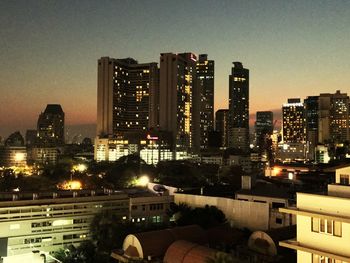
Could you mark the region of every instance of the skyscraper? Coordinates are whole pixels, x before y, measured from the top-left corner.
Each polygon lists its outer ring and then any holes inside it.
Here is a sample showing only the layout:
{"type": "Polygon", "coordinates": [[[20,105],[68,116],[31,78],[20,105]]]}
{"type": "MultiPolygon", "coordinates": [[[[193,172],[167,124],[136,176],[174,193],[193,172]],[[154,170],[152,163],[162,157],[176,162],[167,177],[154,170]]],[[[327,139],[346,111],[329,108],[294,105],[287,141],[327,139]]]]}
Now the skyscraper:
{"type": "Polygon", "coordinates": [[[221,138],[221,146],[226,148],[227,146],[228,148],[228,122],[229,110],[227,109],[221,109],[217,111],[216,110],[216,115],[215,120],[216,118],[215,130],[218,132],[220,132],[221,138]]]}
{"type": "Polygon", "coordinates": [[[180,54],[168,53],[163,53],[160,57],[160,70],[159,125],[160,130],[172,133],[173,144],[176,149],[189,150],[195,150],[199,148],[199,136],[200,132],[199,119],[199,101],[198,88],[195,84],[196,76],[196,65],[197,57],[192,53],[184,53],[180,54]]]}
{"type": "Polygon", "coordinates": [[[249,151],[249,70],[243,67],[242,62],[233,62],[234,66],[232,69],[232,73],[229,77],[229,137],[228,141],[229,147],[240,149],[245,152],[249,151]]]}
{"type": "Polygon", "coordinates": [[[319,96],[308,96],[304,101],[305,108],[306,130],[306,141],[308,145],[309,156],[307,157],[310,159],[314,159],[315,155],[315,149],[318,143],[318,139],[319,109],[319,96]]]}
{"type": "Polygon", "coordinates": [[[342,93],[338,90],[335,94],[320,94],[319,99],[319,126],[318,139],[320,143],[326,143],[330,142],[335,143],[342,143],[349,139],[349,97],[346,93],[342,93]]]}
{"type": "Polygon", "coordinates": [[[145,131],[158,125],[158,99],[159,75],[157,63],[148,63],[140,64],[135,60],[131,58],[121,59],[116,59],[107,57],[103,57],[98,60],[98,87],[97,110],[97,136],[115,135],[125,132],[132,132],[145,131]]]}
{"type": "Polygon", "coordinates": [[[196,83],[198,86],[198,91],[200,95],[200,142],[200,148],[208,148],[208,140],[209,134],[214,128],[214,61],[208,59],[206,54],[200,54],[196,66],[196,76],[197,80],[196,83]]]}
{"type": "MultiPolygon", "coordinates": [[[[256,113],[256,120],[255,125],[256,139],[257,145],[259,149],[261,152],[267,150],[267,141],[272,134],[273,132],[273,112],[269,111],[260,111],[256,113]]],[[[268,146],[271,148],[271,145],[268,146]]]]}
{"type": "Polygon", "coordinates": [[[37,144],[41,146],[49,147],[56,146],[60,146],[64,145],[65,141],[64,132],[64,121],[65,115],[60,104],[48,104],[44,112],[42,112],[39,116],[37,124],[37,144]]]}
{"type": "Polygon", "coordinates": [[[282,137],[284,143],[304,143],[306,138],[305,116],[305,112],[304,105],[298,97],[297,99],[293,98],[294,99],[288,99],[288,103],[283,104],[282,111],[283,126],[282,127],[283,130],[282,137]]]}

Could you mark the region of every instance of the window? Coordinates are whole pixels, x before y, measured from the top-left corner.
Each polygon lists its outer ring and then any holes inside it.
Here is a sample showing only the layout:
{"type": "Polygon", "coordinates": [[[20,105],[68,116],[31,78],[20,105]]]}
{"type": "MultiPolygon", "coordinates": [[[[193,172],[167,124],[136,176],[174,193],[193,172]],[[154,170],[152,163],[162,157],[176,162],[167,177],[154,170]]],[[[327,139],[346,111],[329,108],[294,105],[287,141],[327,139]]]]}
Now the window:
{"type": "Polygon", "coordinates": [[[314,254],[312,254],[312,263],[342,263],[342,261],[340,260],[338,260],[327,257],[314,254]]]}
{"type": "Polygon", "coordinates": [[[319,224],[320,226],[319,218],[312,218],[312,231],[315,232],[319,232],[319,224]]]}
{"type": "Polygon", "coordinates": [[[285,207],[285,204],[283,203],[276,202],[272,202],[272,208],[277,208],[275,209],[285,207]]]}
{"type": "Polygon", "coordinates": [[[312,232],[322,233],[339,237],[343,236],[342,235],[342,224],[341,222],[328,219],[318,218],[311,218],[311,228],[312,232]]]}
{"type": "Polygon", "coordinates": [[[278,224],[282,224],[283,223],[283,219],[281,218],[276,218],[276,223],[278,224]]]}
{"type": "Polygon", "coordinates": [[[340,184],[343,185],[349,185],[349,175],[343,174],[341,174],[340,177],[340,184]]]}

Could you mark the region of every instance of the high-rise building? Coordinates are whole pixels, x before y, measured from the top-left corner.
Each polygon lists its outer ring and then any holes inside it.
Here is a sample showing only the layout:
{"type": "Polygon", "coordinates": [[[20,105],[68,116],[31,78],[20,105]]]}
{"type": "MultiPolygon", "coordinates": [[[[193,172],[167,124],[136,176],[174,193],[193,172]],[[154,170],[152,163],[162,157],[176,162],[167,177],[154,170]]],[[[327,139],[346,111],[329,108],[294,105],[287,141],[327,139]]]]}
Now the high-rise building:
{"type": "Polygon", "coordinates": [[[214,130],[214,61],[207,58],[207,54],[200,54],[196,66],[196,75],[197,79],[196,83],[198,86],[198,91],[200,95],[200,148],[208,148],[208,143],[209,133],[214,130]]]}
{"type": "Polygon", "coordinates": [[[256,113],[255,131],[256,135],[256,144],[261,154],[266,154],[269,160],[272,158],[272,143],[271,136],[273,132],[273,112],[269,111],[260,111],[256,113]]]}
{"type": "Polygon", "coordinates": [[[243,67],[242,62],[233,62],[234,66],[232,69],[231,75],[229,77],[229,137],[228,141],[229,147],[240,149],[245,152],[249,151],[249,70],[243,67]]]}
{"type": "Polygon", "coordinates": [[[258,111],[256,114],[255,130],[257,138],[261,137],[267,134],[272,134],[273,130],[273,112],[271,111],[258,111]]]}
{"type": "Polygon", "coordinates": [[[305,109],[306,131],[306,141],[308,145],[308,159],[312,159],[311,160],[315,158],[315,148],[317,147],[318,141],[318,129],[319,107],[319,96],[308,96],[304,101],[305,109]]]}
{"type": "Polygon", "coordinates": [[[335,94],[320,94],[319,99],[319,120],[318,139],[320,143],[326,143],[330,142],[335,143],[342,143],[349,139],[349,97],[346,93],[342,93],[338,90],[335,94]]]}
{"type": "Polygon", "coordinates": [[[228,126],[229,110],[227,109],[221,109],[217,111],[216,110],[216,114],[215,119],[216,119],[215,130],[218,132],[220,132],[221,138],[221,146],[224,147],[228,147],[228,126]]]}
{"type": "Polygon", "coordinates": [[[157,63],[148,63],[140,64],[135,60],[131,58],[121,59],[116,59],[107,57],[103,57],[98,60],[98,85],[97,108],[97,136],[115,135],[125,132],[145,131],[151,128],[156,128],[158,124],[158,92],[159,73],[157,63]]]}
{"type": "Polygon", "coordinates": [[[288,103],[283,104],[282,111],[283,126],[282,127],[282,139],[284,143],[304,143],[306,138],[305,116],[305,112],[304,105],[298,97],[297,99],[293,98],[294,99],[288,99],[288,103]]]}
{"type": "Polygon", "coordinates": [[[64,132],[64,119],[65,115],[60,104],[48,104],[44,112],[42,112],[39,116],[37,124],[37,143],[42,146],[59,146],[64,145],[65,141],[64,132]]]}
{"type": "Polygon", "coordinates": [[[159,126],[160,130],[172,133],[173,147],[177,149],[195,150],[199,149],[200,139],[199,110],[200,112],[198,88],[195,84],[196,76],[196,67],[197,57],[192,53],[184,53],[180,54],[168,53],[164,53],[160,55],[160,82],[159,105],[159,126]]]}

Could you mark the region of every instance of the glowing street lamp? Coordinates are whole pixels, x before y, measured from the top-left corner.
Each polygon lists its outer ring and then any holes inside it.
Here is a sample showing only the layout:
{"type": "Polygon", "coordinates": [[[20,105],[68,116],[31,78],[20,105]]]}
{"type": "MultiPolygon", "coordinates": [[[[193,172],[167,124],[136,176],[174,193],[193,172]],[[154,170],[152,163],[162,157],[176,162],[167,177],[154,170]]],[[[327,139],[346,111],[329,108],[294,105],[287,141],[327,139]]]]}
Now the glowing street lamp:
{"type": "Polygon", "coordinates": [[[149,177],[145,175],[140,177],[137,179],[137,181],[136,185],[145,187],[150,181],[149,177]]]}

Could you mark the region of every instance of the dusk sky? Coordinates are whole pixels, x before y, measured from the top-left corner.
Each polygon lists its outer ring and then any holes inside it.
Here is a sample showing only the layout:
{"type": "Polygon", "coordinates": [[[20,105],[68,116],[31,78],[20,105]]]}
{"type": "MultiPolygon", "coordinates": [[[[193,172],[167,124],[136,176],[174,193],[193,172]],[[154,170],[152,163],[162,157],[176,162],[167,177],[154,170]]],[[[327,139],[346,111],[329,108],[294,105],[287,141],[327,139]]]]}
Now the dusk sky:
{"type": "Polygon", "coordinates": [[[103,55],[118,58],[132,57],[141,62],[159,62],[159,54],[163,52],[184,52],[205,53],[215,61],[215,109],[228,107],[228,76],[231,71],[232,61],[241,61],[245,67],[250,68],[250,113],[254,115],[257,110],[277,110],[289,97],[301,97],[339,90],[350,93],[350,1],[307,1],[297,0],[261,1],[203,1],[63,1],[33,1],[1,0],[0,5],[0,135],[5,136],[18,129],[35,128],[38,115],[48,103],[60,103],[65,111],[67,124],[85,124],[96,123],[97,59],[103,55]]]}

